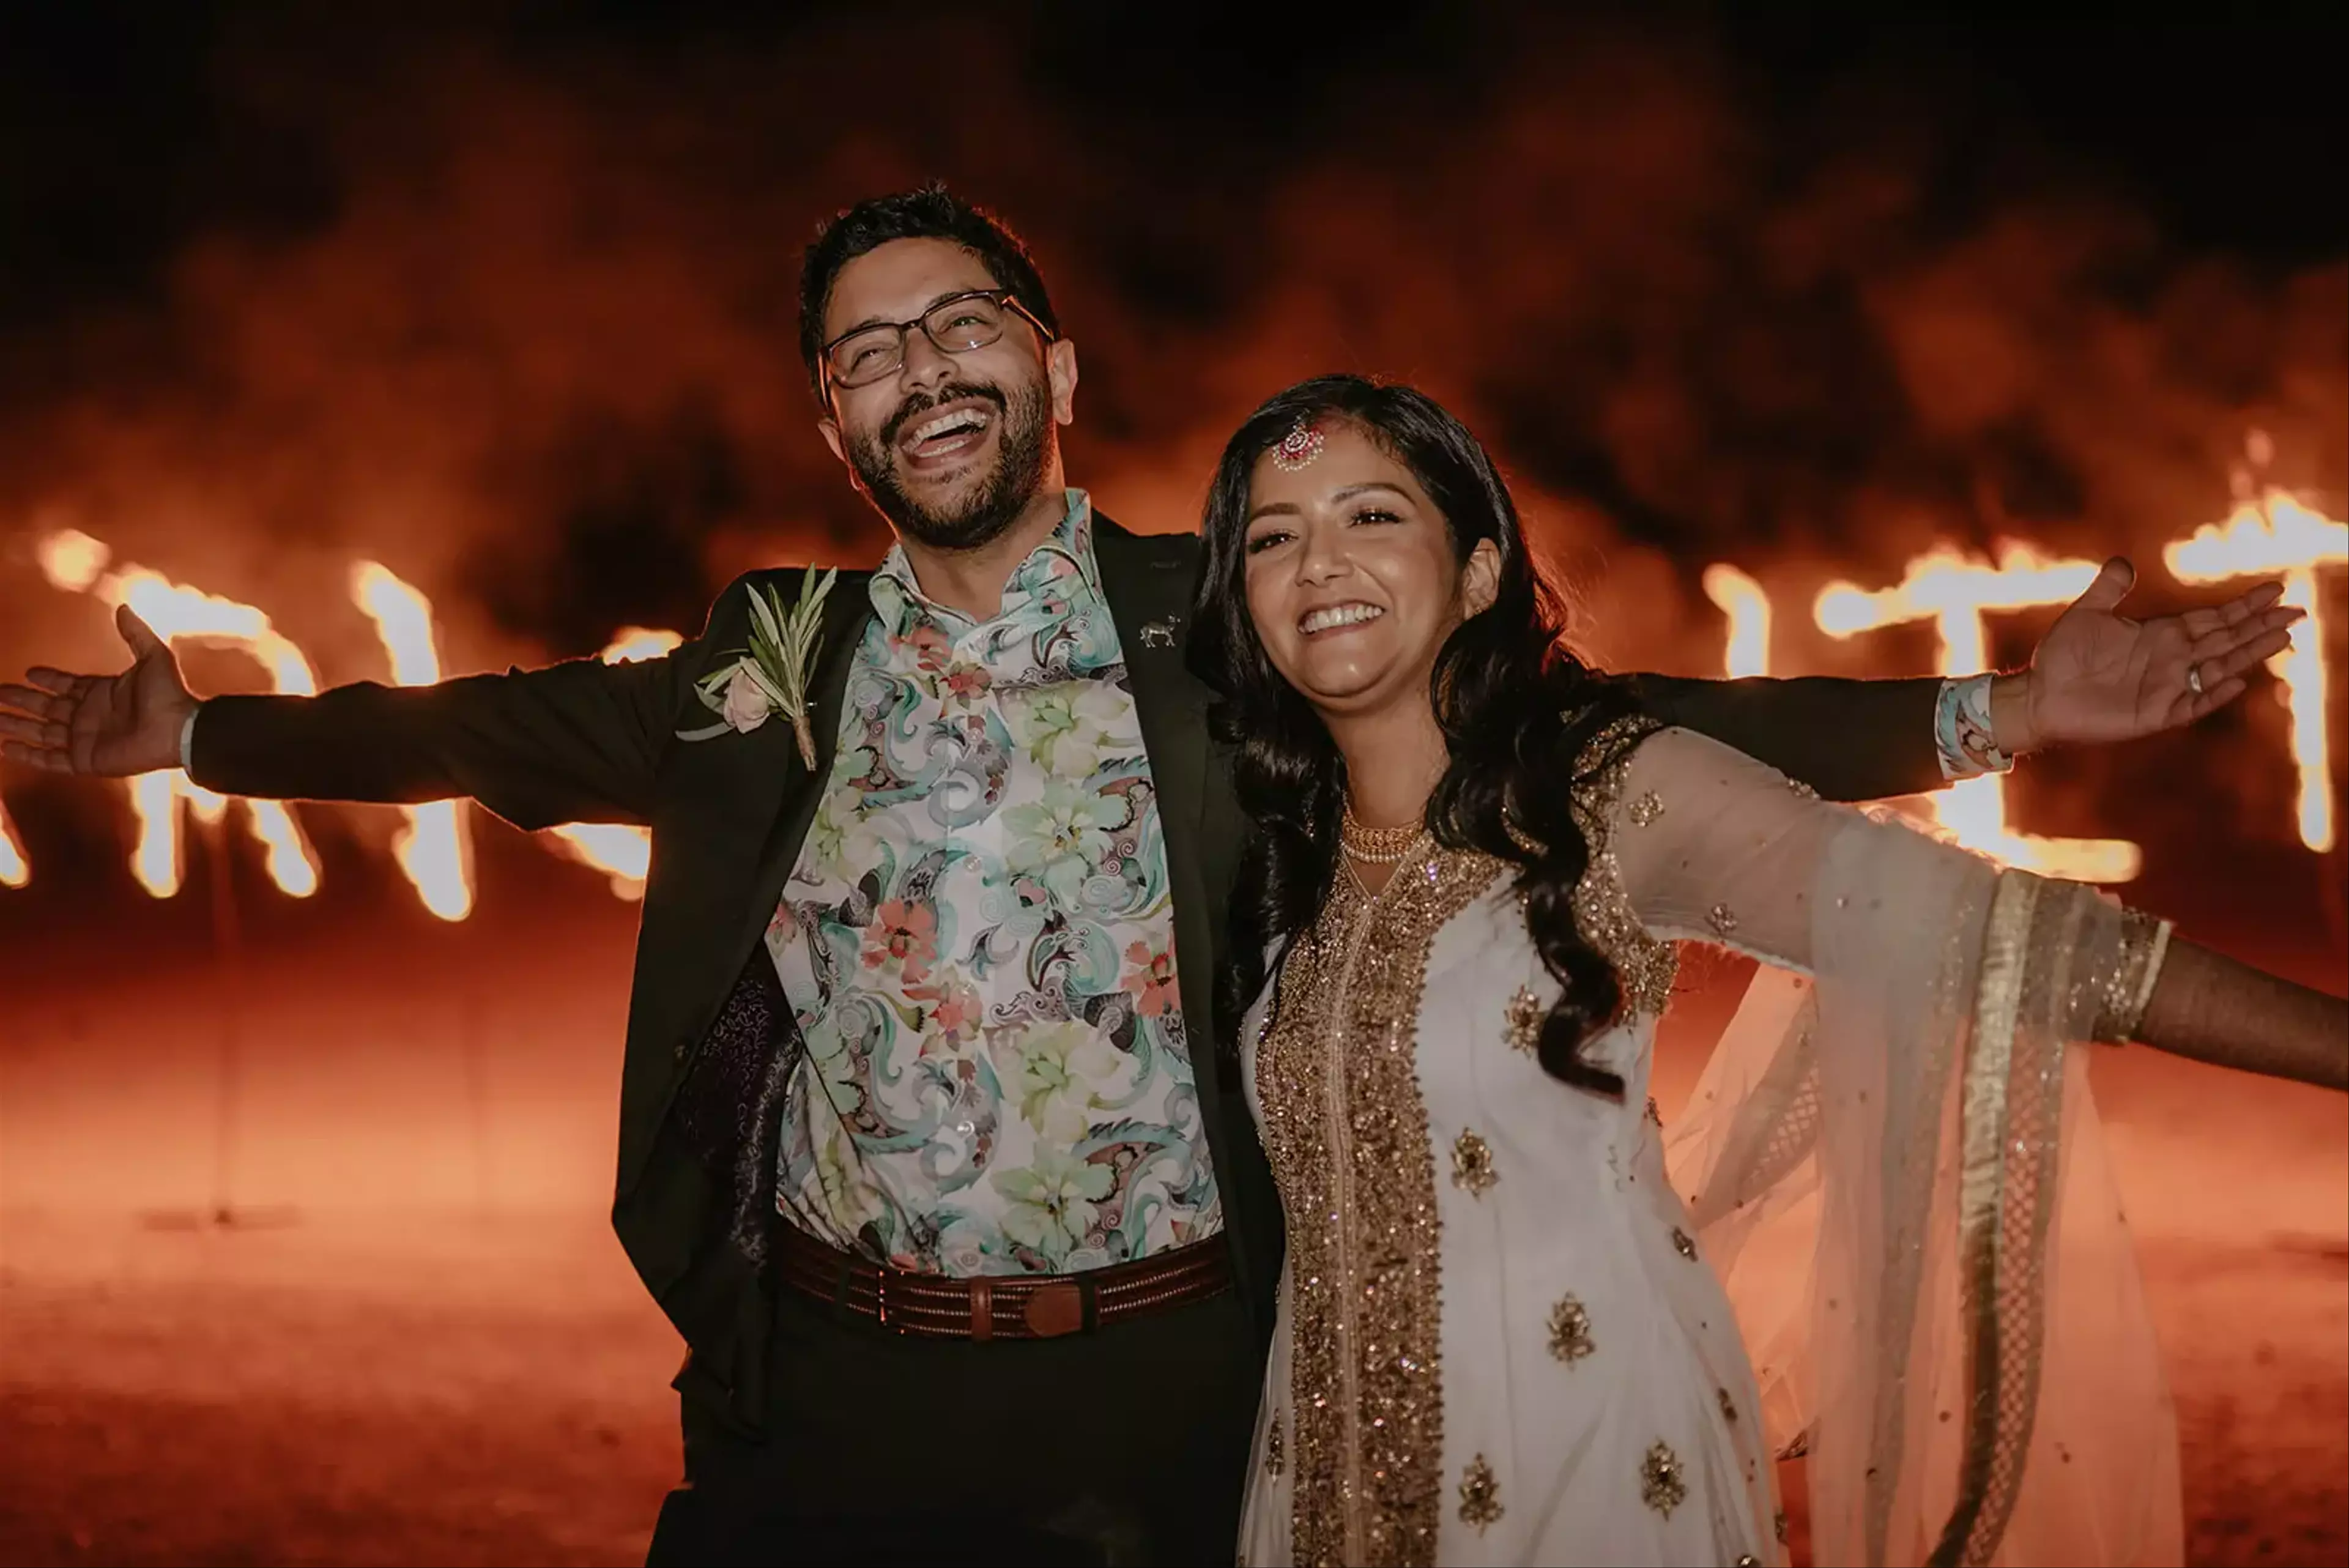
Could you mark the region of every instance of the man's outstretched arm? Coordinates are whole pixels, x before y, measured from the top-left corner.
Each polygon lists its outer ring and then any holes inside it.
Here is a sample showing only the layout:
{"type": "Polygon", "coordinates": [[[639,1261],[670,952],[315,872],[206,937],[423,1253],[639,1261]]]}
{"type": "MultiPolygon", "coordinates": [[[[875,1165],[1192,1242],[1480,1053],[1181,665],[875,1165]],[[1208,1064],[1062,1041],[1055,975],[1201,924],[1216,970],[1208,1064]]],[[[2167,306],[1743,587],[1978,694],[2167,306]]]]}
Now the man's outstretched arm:
{"type": "Polygon", "coordinates": [[[1823,677],[1719,681],[1643,675],[1630,678],[1643,705],[1659,720],[1703,732],[1809,784],[1828,799],[1854,801],[1924,792],[1961,778],[2009,767],[2015,757],[2050,746],[2127,740],[2191,723],[2241,694],[2250,668],[2282,650],[2300,610],[2278,607],[2280,585],[2261,584],[2220,607],[2136,622],[2117,612],[2135,578],[2128,562],[2116,557],[2050,629],[2024,671],[1952,681],[1938,680],[1855,680],[1823,677]]]}
{"type": "MultiPolygon", "coordinates": [[[[689,642],[663,659],[611,666],[585,660],[401,689],[358,682],[313,697],[224,697],[200,703],[187,689],[170,648],[126,607],[116,621],[135,659],[130,669],[112,677],[36,668],[24,685],[0,685],[0,750],[9,760],[59,772],[115,777],[184,765],[199,784],[226,793],[268,797],[404,803],[466,795],[529,829],[574,820],[644,821],[650,811],[655,776],[665,744],[694,702],[689,688],[702,663],[703,641],[689,642]]],[[[721,597],[710,625],[721,626],[740,595],[738,587],[721,597]]]]}

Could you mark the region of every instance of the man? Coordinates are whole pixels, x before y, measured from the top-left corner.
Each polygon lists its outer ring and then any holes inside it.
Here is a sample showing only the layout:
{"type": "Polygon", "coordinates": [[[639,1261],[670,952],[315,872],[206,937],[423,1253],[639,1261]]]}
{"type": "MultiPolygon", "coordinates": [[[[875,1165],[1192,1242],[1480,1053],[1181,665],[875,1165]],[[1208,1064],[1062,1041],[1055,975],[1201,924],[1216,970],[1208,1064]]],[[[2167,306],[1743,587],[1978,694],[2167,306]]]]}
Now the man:
{"type": "MultiPolygon", "coordinates": [[[[654,832],[623,1075],[616,1231],[691,1351],[679,1378],[688,1475],[656,1531],[655,1561],[1228,1561],[1281,1246],[1278,1203],[1233,1071],[1213,1049],[1226,894],[1245,831],[1203,723],[1207,695],[1183,664],[1195,540],[1129,535],[1064,483],[1056,428],[1074,420],[1078,358],[1025,251],[989,218],[936,188],[862,202],[823,230],[805,258],[801,337],[825,440],[897,535],[881,567],[820,585],[795,568],[750,574],[719,597],[704,635],[660,661],[615,667],[584,661],[408,690],[351,685],[313,699],[191,697],[167,649],[127,611],[118,618],[138,661],[112,679],[43,670],[0,693],[7,756],[70,772],[121,774],[180,763],[212,789],[267,796],[405,802],[468,794],[525,828],[577,819],[649,823],[654,832]]],[[[2221,611],[2133,625],[2113,613],[2128,576],[2116,566],[2052,630],[2029,675],[1969,681],[1644,682],[1658,715],[1713,733],[1844,799],[1909,793],[2050,741],[2121,738],[2197,718],[2241,690],[2240,670],[2280,648],[2289,616],[2261,589],[2221,611]]]]}

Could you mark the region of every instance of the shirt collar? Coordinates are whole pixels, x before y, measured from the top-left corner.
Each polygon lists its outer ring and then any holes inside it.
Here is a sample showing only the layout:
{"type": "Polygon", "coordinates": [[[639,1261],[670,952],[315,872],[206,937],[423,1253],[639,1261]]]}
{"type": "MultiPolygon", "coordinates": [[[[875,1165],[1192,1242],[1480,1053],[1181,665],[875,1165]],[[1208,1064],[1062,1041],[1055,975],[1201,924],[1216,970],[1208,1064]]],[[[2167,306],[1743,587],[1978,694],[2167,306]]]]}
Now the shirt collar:
{"type": "MultiPolygon", "coordinates": [[[[1071,568],[1088,596],[1099,596],[1100,584],[1093,547],[1093,515],[1088,491],[1072,486],[1065,488],[1065,514],[1052,533],[1036,545],[1008,579],[996,619],[1023,606],[1038,589],[1071,568]]],[[[895,631],[919,617],[968,620],[959,611],[936,604],[923,594],[901,542],[894,545],[871,579],[868,591],[877,615],[895,631]]]]}

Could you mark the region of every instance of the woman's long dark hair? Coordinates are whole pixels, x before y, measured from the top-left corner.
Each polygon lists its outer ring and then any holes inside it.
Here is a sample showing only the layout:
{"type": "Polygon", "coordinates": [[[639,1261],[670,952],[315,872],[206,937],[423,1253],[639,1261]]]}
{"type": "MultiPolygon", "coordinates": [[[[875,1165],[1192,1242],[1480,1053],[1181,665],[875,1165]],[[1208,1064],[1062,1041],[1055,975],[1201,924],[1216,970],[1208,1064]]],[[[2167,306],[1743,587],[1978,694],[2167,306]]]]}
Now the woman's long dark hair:
{"type": "Polygon", "coordinates": [[[1637,711],[1628,690],[1576,658],[1563,643],[1563,606],[1530,561],[1513,500],[1486,451],[1462,423],[1423,393],[1346,374],[1309,379],[1266,400],[1224,449],[1205,510],[1205,551],[1187,658],[1194,671],[1220,694],[1208,717],[1213,733],[1234,751],[1236,790],[1255,827],[1233,893],[1231,962],[1222,979],[1218,1009],[1227,1038],[1263,985],[1267,945],[1300,935],[1317,917],[1338,876],[1340,827],[1346,788],[1344,761],[1318,714],[1273,667],[1252,625],[1244,586],[1250,479],[1259,457],[1300,422],[1337,418],[1361,430],[1411,472],[1444,518],[1459,562],[1489,538],[1500,555],[1495,601],[1452,631],[1434,663],[1431,694],[1451,761],[1427,805],[1425,825],[1444,847],[1478,850],[1517,866],[1530,937],[1563,993],[1541,1028],[1537,1058],[1550,1075],[1579,1088],[1620,1096],[1621,1077],[1583,1057],[1584,1045],[1616,1019],[1621,991],[1613,965],[1580,934],[1571,905],[1590,851],[1568,808],[1573,773],[1588,744],[1610,722],[1637,711]]]}

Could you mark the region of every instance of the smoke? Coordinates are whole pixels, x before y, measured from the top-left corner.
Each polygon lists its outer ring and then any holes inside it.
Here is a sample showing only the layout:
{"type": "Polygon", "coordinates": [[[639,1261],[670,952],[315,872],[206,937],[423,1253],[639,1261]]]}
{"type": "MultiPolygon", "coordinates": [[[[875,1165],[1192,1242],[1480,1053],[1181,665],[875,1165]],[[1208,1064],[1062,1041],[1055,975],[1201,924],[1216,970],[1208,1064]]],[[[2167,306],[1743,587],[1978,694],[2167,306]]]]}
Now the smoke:
{"type": "MultiPolygon", "coordinates": [[[[202,81],[214,184],[242,195],[182,207],[129,286],[11,325],[0,379],[0,660],[109,658],[102,617],[39,583],[26,544],[67,522],[181,579],[264,606],[333,680],[379,674],[382,659],[342,586],[355,556],[378,557],[435,597],[450,670],[594,649],[620,623],[695,627],[709,593],[738,569],[773,559],[873,560],[887,537],[820,443],[792,336],[798,252],[819,218],[860,195],[940,175],[1005,213],[1034,244],[1082,359],[1071,474],[1121,519],[1152,531],[1189,525],[1221,439],[1257,400],[1297,377],[1345,367],[1414,380],[1469,418],[1518,483],[1540,539],[1585,591],[1591,638],[1608,658],[1702,671],[1717,658],[1719,624],[1693,587],[1706,561],[1733,560],[1770,582],[1887,576],[1930,542],[2015,533],[2079,554],[2152,547],[2225,512],[2227,468],[2253,426],[2275,438],[2278,479],[2337,502],[2349,481],[2349,262],[2281,275],[2176,240],[2082,169],[2011,136],[1991,153],[1952,143],[1982,133],[1963,74],[1854,78],[1816,102],[1779,102],[1718,37],[1692,28],[1479,20],[1373,55],[1339,50],[1310,88],[1271,68],[1187,82],[1136,66],[1133,91],[1046,22],[849,20],[709,41],[526,20],[376,27],[296,11],[222,23],[202,81]]],[[[1806,656],[1819,669],[1863,657],[1820,641],[1806,656]]]]}

